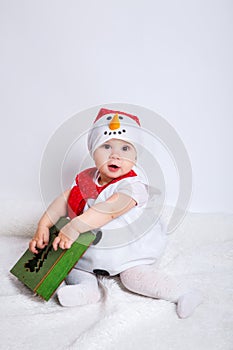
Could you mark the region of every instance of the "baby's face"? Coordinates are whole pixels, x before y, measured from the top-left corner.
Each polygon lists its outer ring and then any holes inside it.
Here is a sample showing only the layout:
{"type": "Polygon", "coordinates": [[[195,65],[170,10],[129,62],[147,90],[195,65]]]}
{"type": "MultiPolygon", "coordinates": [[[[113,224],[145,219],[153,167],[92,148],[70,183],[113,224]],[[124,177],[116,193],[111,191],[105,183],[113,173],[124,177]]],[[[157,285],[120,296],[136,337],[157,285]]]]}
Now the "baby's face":
{"type": "Polygon", "coordinates": [[[102,185],[108,183],[114,179],[126,174],[130,171],[135,164],[136,160],[136,151],[133,145],[125,141],[117,139],[111,139],[100,146],[96,149],[93,156],[96,166],[100,172],[100,176],[99,183],[102,185]]]}

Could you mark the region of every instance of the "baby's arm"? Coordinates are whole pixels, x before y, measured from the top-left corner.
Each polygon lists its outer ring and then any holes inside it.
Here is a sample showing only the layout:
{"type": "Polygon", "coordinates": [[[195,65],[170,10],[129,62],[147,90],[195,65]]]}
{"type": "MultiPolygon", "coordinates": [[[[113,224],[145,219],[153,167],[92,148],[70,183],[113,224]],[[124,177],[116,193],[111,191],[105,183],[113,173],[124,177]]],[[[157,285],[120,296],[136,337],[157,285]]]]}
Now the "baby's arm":
{"type": "Polygon", "coordinates": [[[54,200],[47,210],[43,215],[40,220],[35,234],[31,241],[29,243],[29,247],[30,251],[37,254],[38,252],[39,251],[35,248],[43,248],[48,244],[49,238],[49,228],[53,226],[61,216],[66,216],[67,212],[67,201],[70,191],[71,190],[67,190],[60,196],[54,200]]]}
{"type": "Polygon", "coordinates": [[[105,224],[125,213],[131,209],[136,205],[136,201],[129,196],[125,194],[121,193],[115,193],[109,198],[105,201],[94,205],[79,216],[75,218],[69,223],[62,228],[59,234],[55,239],[53,243],[54,250],[58,250],[58,246],[63,249],[69,249],[74,241],[78,238],[79,234],[84,232],[104,226],[105,224]]]}

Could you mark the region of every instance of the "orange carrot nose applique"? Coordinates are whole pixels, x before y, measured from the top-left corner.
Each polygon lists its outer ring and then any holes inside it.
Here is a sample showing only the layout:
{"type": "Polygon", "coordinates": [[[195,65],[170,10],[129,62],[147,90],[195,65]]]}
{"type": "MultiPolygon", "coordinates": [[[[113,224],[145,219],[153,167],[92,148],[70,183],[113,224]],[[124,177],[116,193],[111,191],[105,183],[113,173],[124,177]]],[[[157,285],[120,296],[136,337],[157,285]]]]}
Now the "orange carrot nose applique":
{"type": "Polygon", "coordinates": [[[109,128],[112,130],[114,130],[120,128],[120,122],[117,112],[112,119],[109,124],[109,128]]]}

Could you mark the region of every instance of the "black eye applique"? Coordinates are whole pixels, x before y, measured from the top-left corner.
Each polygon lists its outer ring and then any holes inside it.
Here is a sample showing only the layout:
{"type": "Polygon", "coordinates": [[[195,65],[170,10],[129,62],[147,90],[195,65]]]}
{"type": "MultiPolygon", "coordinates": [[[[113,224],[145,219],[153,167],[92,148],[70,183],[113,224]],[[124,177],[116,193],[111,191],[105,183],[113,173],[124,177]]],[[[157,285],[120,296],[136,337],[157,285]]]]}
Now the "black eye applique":
{"type": "MultiPolygon", "coordinates": [[[[110,116],[109,116],[105,119],[110,120],[113,118],[110,116]]],[[[125,119],[121,116],[119,116],[119,119],[122,119],[120,120],[125,119]]]]}

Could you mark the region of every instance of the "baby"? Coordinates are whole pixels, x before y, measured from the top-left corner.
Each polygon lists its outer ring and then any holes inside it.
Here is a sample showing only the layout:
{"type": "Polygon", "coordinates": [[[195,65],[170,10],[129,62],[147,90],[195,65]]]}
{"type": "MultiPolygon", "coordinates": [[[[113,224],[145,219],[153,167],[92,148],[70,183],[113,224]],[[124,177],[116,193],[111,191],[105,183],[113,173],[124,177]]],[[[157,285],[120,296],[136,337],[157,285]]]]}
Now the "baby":
{"type": "Polygon", "coordinates": [[[155,221],[153,225],[149,225],[149,215],[147,220],[143,213],[147,210],[147,204],[150,200],[148,185],[136,167],[137,153],[137,145],[141,140],[141,129],[138,117],[124,112],[101,109],[98,114],[88,135],[88,148],[96,167],[87,169],[77,175],[74,186],[66,191],[52,203],[39,221],[37,230],[29,245],[31,252],[38,253],[37,248],[43,248],[48,244],[49,236],[49,228],[62,216],[67,216],[72,220],[64,226],[53,242],[53,249],[69,249],[80,234],[90,230],[97,235],[93,245],[91,245],[66,278],[66,285],[59,288],[57,294],[60,304],[64,306],[75,306],[98,302],[100,296],[97,275],[110,276],[119,275],[122,283],[128,290],[149,297],[167,300],[175,303],[178,316],[182,318],[188,317],[201,302],[201,296],[199,292],[194,290],[187,290],[184,286],[165,274],[156,267],[156,263],[163,252],[167,241],[166,230],[161,220],[155,221]]]}

